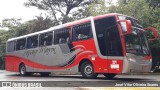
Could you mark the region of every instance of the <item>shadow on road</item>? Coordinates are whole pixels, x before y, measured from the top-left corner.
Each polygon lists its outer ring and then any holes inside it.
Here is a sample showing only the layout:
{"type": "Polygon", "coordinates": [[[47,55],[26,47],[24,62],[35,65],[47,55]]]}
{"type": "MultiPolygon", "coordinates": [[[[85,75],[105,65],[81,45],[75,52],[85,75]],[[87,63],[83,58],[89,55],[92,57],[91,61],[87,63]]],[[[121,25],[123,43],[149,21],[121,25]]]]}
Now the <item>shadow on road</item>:
{"type": "MultiPolygon", "coordinates": [[[[51,75],[47,77],[43,77],[38,74],[33,75],[29,76],[21,76],[18,74],[10,74],[5,76],[9,77],[13,77],[11,78],[17,77],[15,78],[20,77],[33,78],[38,79],[36,78],[42,77],[39,79],[43,79],[41,78],[46,79],[44,78],[48,79],[46,78],[50,79],[48,78],[54,78],[59,79],[60,78],[64,78],[64,81],[66,77],[66,79],[70,79],[74,81],[74,79],[79,79],[86,80],[87,82],[87,80],[91,81],[94,80],[92,81],[96,80],[105,81],[105,80],[114,81],[130,81],[128,82],[133,81],[154,81],[154,79],[150,79],[146,77],[146,79],[143,75],[144,78],[140,78],[143,76],[139,77],[135,75],[132,75],[130,78],[129,75],[125,78],[126,77],[119,77],[118,75],[115,77],[111,79],[109,79],[105,77],[104,77],[101,75],[95,79],[85,79],[80,75],[52,75],[51,77],[51,75]]],[[[123,76],[122,74],[121,76],[123,76]]]]}

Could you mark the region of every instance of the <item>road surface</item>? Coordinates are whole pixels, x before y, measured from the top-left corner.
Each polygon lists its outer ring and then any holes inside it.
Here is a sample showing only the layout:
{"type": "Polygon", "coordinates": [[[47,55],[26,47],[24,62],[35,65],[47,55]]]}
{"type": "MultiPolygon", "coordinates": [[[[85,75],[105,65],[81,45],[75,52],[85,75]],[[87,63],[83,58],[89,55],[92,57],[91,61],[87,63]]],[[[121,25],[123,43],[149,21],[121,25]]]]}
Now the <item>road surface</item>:
{"type": "MultiPolygon", "coordinates": [[[[112,79],[108,79],[102,75],[99,75],[97,79],[85,79],[80,75],[51,75],[48,77],[41,77],[41,76],[37,74],[30,76],[21,76],[17,73],[10,72],[2,70],[0,70],[0,81],[4,82],[8,82],[15,83],[17,84],[12,84],[12,87],[24,87],[26,83],[27,86],[29,82],[30,83],[41,83],[40,85],[38,84],[36,85],[39,87],[54,87],[58,88],[67,87],[64,89],[68,89],[67,88],[71,89],[72,90],[79,90],[79,88],[82,87],[134,87],[132,86],[140,87],[144,87],[150,85],[150,87],[160,87],[160,75],[158,74],[147,74],[139,75],[141,74],[123,75],[118,75],[114,78],[112,79]],[[18,83],[23,83],[18,86],[17,82],[18,83]],[[70,88],[68,87],[73,87],[75,88],[70,88]]],[[[28,88],[30,86],[36,87],[35,85],[29,84],[28,88]]],[[[1,85],[0,85],[1,87],[3,86],[1,85]]],[[[82,88],[80,89],[81,90],[82,88]]]]}

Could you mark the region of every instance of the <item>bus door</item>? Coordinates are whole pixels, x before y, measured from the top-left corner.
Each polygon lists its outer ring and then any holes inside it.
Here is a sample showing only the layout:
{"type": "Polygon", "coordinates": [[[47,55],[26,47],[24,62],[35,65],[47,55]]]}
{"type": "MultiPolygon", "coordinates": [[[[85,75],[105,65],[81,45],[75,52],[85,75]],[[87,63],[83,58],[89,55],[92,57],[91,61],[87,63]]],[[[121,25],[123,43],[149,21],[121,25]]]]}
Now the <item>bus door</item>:
{"type": "Polygon", "coordinates": [[[113,26],[105,30],[105,34],[106,50],[106,54],[108,61],[108,67],[109,73],[121,73],[122,69],[122,65],[123,67],[122,63],[124,58],[123,59],[123,54],[122,45],[119,32],[117,26],[115,26],[117,25],[113,26]]]}

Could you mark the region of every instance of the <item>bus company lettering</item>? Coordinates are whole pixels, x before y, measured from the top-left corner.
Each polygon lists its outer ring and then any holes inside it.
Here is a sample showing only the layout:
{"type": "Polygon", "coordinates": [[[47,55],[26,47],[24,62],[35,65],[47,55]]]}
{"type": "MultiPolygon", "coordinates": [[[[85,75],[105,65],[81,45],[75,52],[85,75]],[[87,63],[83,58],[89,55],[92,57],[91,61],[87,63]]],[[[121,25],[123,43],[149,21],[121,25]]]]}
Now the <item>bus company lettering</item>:
{"type": "Polygon", "coordinates": [[[38,50],[28,50],[24,52],[24,55],[27,56],[27,57],[33,55],[31,56],[35,56],[37,54],[38,50]]]}
{"type": "Polygon", "coordinates": [[[52,52],[55,54],[56,54],[56,52],[55,48],[51,47],[53,48],[42,47],[39,49],[39,53],[43,53],[47,55],[52,52]]]}
{"type": "Polygon", "coordinates": [[[52,47],[53,48],[41,47],[39,49],[33,50],[26,50],[24,53],[24,55],[28,57],[32,55],[33,56],[34,56],[39,53],[44,53],[42,54],[48,55],[50,53],[56,54],[56,49],[52,47]]]}

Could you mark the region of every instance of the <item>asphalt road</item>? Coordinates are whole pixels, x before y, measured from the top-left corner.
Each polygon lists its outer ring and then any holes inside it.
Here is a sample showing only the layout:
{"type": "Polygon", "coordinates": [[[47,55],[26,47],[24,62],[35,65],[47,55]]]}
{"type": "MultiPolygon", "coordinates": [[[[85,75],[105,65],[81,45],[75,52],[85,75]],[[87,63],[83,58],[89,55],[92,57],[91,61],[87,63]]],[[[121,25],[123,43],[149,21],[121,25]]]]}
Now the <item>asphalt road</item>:
{"type": "Polygon", "coordinates": [[[10,82],[14,83],[12,82],[18,83],[16,82],[27,83],[31,83],[33,82],[38,83],[42,83],[41,86],[44,87],[122,87],[130,87],[129,85],[130,83],[131,87],[133,86],[140,87],[144,87],[142,86],[147,85],[147,87],[149,82],[149,85],[153,85],[154,87],[160,87],[160,75],[158,74],[138,74],[122,75],[118,75],[114,78],[112,79],[108,79],[102,75],[99,75],[97,79],[85,79],[80,75],[51,75],[48,77],[42,77],[39,75],[38,74],[30,76],[21,76],[17,73],[9,72],[1,70],[0,71],[0,81],[6,81],[10,82]]]}
{"type": "Polygon", "coordinates": [[[116,76],[112,79],[108,79],[102,75],[98,75],[97,79],[85,79],[80,75],[51,75],[48,77],[42,77],[38,74],[33,75],[29,76],[20,76],[19,73],[4,71],[6,70],[0,70],[0,81],[107,81],[105,82],[110,81],[160,81],[160,74],[156,73],[144,74],[129,74],[131,75],[127,74],[119,75],[116,76]]]}

